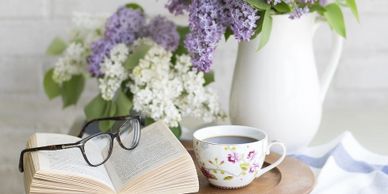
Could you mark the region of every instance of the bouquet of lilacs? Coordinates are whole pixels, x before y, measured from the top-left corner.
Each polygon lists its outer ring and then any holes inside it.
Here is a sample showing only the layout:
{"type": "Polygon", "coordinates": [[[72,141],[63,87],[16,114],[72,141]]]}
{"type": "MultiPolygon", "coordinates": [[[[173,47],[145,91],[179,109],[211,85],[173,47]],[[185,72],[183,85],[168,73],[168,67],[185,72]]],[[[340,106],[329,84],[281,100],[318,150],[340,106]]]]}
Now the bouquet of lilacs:
{"type": "Polygon", "coordinates": [[[166,6],[172,14],[179,15],[188,11],[190,31],[184,42],[187,49],[192,59],[193,65],[200,70],[206,72],[210,71],[213,60],[213,55],[218,43],[224,34],[226,41],[232,34],[239,41],[245,41],[253,39],[261,33],[260,41],[258,49],[262,48],[268,41],[270,36],[272,25],[272,16],[288,14],[291,20],[300,18],[305,14],[311,12],[316,12],[340,35],[344,37],[346,36],[345,26],[341,6],[349,7],[358,21],[358,12],[355,0],[338,0],[331,2],[327,2],[331,0],[169,0],[166,6]]]}
{"type": "MultiPolygon", "coordinates": [[[[207,85],[214,80],[212,72],[205,73],[192,66],[191,59],[183,45],[183,38],[188,31],[186,27],[178,27],[172,22],[161,16],[146,19],[143,8],[136,4],[129,4],[121,7],[111,16],[107,18],[100,18],[85,14],[79,14],[73,19],[75,25],[68,42],[58,38],[54,39],[48,49],[48,54],[60,56],[53,68],[47,71],[44,80],[45,92],[49,98],[61,97],[64,107],[76,104],[84,88],[86,78],[96,79],[100,93],[87,104],[84,111],[87,119],[122,115],[126,115],[131,111],[140,112],[146,116],[146,124],[158,120],[164,120],[170,127],[176,136],[180,135],[180,124],[182,117],[189,116],[200,118],[208,122],[224,117],[224,113],[220,109],[216,93],[207,85]]],[[[100,128],[107,131],[113,123],[105,122],[100,128]]]]}

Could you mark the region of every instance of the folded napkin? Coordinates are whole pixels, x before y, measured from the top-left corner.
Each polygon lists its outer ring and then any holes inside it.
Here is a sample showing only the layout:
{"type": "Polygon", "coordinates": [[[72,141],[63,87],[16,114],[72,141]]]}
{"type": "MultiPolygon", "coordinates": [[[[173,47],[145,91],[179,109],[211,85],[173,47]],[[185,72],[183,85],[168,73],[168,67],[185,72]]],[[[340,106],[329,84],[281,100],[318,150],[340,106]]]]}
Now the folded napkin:
{"type": "Polygon", "coordinates": [[[378,155],[369,151],[360,145],[350,132],[345,132],[330,143],[314,147],[303,149],[292,155],[294,157],[302,161],[311,167],[316,177],[316,185],[311,194],[388,194],[388,156],[378,155]]]}

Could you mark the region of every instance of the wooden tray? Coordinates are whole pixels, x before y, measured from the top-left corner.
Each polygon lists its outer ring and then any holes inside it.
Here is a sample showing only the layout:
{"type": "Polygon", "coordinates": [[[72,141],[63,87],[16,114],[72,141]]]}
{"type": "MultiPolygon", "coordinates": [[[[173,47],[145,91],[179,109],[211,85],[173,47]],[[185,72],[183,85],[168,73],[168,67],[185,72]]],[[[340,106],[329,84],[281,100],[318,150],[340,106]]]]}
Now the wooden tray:
{"type": "MultiPolygon", "coordinates": [[[[246,187],[240,189],[234,190],[224,190],[216,188],[210,185],[205,177],[201,174],[199,169],[197,169],[199,179],[200,188],[199,193],[206,194],[226,194],[230,193],[247,194],[306,194],[311,192],[313,188],[315,181],[314,175],[310,168],[301,162],[295,159],[290,157],[286,157],[284,161],[280,165],[269,172],[256,179],[250,184],[246,187]]],[[[192,156],[194,161],[196,162],[192,147],[192,141],[182,141],[182,143],[186,148],[192,156]]],[[[264,166],[268,165],[275,161],[279,156],[276,154],[271,154],[266,157],[264,166]]]]}

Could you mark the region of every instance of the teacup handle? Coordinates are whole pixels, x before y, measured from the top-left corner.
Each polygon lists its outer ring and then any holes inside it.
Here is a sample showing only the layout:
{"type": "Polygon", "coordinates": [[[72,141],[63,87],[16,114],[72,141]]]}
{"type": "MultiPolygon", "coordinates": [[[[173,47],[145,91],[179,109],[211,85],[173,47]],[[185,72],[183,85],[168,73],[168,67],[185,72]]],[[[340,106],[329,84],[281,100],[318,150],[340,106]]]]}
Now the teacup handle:
{"type": "Polygon", "coordinates": [[[277,166],[285,159],[286,153],[286,148],[284,144],[280,142],[274,141],[269,144],[267,149],[266,151],[266,155],[269,155],[271,147],[277,145],[281,147],[283,152],[280,158],[276,161],[270,165],[260,170],[256,175],[256,177],[258,177],[271,170],[277,166]]]}

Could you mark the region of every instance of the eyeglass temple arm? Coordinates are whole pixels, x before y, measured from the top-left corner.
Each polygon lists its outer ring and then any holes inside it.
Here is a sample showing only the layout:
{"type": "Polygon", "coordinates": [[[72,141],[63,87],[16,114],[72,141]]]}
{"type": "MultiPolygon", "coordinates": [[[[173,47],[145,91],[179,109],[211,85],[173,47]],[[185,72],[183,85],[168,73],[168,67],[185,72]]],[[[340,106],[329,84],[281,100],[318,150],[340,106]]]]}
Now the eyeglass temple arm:
{"type": "Polygon", "coordinates": [[[20,172],[24,172],[24,165],[23,167],[24,159],[24,154],[30,152],[41,151],[45,150],[48,151],[52,150],[52,151],[56,150],[60,150],[65,149],[77,147],[79,146],[79,142],[75,143],[61,144],[56,145],[52,145],[37,147],[24,149],[20,154],[19,163],[19,170],[20,172]]]}
{"type": "Polygon", "coordinates": [[[92,123],[97,121],[112,120],[118,120],[133,119],[138,119],[141,125],[144,125],[142,117],[139,115],[132,116],[126,115],[127,116],[122,116],[108,117],[93,119],[87,122],[86,123],[82,128],[80,132],[77,137],[79,137],[81,138],[85,132],[86,128],[92,123]]]}
{"type": "Polygon", "coordinates": [[[115,117],[109,117],[99,118],[93,119],[85,123],[85,124],[82,128],[79,134],[78,133],[78,137],[82,137],[87,127],[88,126],[92,123],[97,121],[112,120],[123,120],[128,118],[130,116],[117,116],[115,117]]]}

